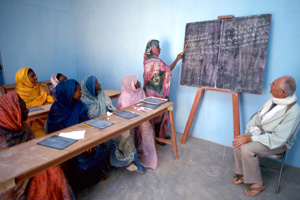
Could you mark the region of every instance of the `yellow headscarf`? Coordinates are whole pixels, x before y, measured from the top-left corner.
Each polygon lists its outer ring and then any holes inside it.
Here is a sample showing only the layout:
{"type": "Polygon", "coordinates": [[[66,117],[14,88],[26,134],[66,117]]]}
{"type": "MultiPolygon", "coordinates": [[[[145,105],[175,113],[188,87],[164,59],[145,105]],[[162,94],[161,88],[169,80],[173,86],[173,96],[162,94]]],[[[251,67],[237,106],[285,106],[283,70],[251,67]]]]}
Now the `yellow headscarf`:
{"type": "Polygon", "coordinates": [[[17,85],[16,84],[15,92],[18,93],[21,98],[25,101],[27,108],[38,106],[40,106],[47,102],[53,103],[54,102],[52,97],[48,95],[46,90],[44,89],[42,85],[40,85],[37,87],[34,86],[29,79],[28,74],[28,72],[29,68],[21,68],[16,74],[15,81],[17,85]]]}

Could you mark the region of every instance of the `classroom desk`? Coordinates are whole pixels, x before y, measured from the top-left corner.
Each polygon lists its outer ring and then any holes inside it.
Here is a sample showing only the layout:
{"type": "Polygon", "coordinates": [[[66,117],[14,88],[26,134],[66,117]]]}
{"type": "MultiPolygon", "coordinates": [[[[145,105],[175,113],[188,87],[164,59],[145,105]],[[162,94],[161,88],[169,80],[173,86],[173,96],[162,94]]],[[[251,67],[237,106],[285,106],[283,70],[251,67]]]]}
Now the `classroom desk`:
{"type": "MultiPolygon", "coordinates": [[[[7,93],[15,90],[16,84],[5,84],[7,85],[3,85],[1,86],[5,88],[5,93],[7,93]]],[[[49,87],[53,85],[52,84],[50,80],[47,80],[43,81],[38,81],[41,82],[46,83],[49,87]]]]}
{"type": "Polygon", "coordinates": [[[119,98],[121,94],[121,91],[117,90],[107,89],[108,90],[104,90],[104,91],[110,98],[111,99],[119,98]]]}
{"type": "Polygon", "coordinates": [[[47,103],[41,106],[38,106],[44,109],[43,110],[33,111],[29,112],[28,115],[27,122],[30,121],[42,118],[47,118],[49,113],[49,111],[51,107],[52,103],[47,103]]]}
{"type": "MultiPolygon", "coordinates": [[[[172,140],[159,139],[155,138],[156,140],[165,142],[174,146],[175,159],[177,160],[178,155],[173,113],[173,103],[171,102],[164,103],[158,108],[144,112],[135,109],[131,106],[117,111],[126,110],[138,114],[139,116],[129,119],[125,119],[115,115],[110,116],[108,121],[116,123],[102,130],[95,128],[90,128],[81,123],[36,139],[34,139],[29,141],[0,151],[0,158],[1,162],[0,167],[0,193],[12,187],[16,184],[54,166],[58,165],[71,158],[116,136],[135,127],[145,121],[151,120],[155,117],[160,115],[165,112],[169,112],[172,131],[172,140]],[[69,132],[77,130],[85,130],[85,138],[74,143],[63,150],[59,150],[39,145],[37,143],[53,135],[58,135],[62,132],[69,132]]],[[[107,115],[101,116],[97,118],[107,120],[107,115]]]]}
{"type": "MultiPolygon", "coordinates": [[[[47,118],[47,117],[49,113],[50,108],[52,104],[45,104],[41,106],[38,106],[44,109],[42,110],[41,110],[29,112],[27,122],[30,121],[37,119],[43,118],[47,118]]],[[[121,92],[121,91],[109,89],[103,91],[112,99],[117,98],[120,96],[121,92]]]]}

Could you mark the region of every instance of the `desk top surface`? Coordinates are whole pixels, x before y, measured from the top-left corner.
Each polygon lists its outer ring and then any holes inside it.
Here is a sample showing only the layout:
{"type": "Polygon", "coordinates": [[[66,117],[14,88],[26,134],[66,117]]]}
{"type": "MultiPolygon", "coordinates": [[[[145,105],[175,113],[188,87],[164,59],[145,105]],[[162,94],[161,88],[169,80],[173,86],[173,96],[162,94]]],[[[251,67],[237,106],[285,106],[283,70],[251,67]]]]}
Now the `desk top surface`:
{"type": "Polygon", "coordinates": [[[42,113],[49,113],[52,103],[47,103],[41,106],[37,106],[43,109],[42,110],[32,111],[28,113],[28,117],[29,119],[35,115],[38,115],[42,113]]]}
{"type": "MultiPolygon", "coordinates": [[[[42,108],[42,110],[40,110],[29,112],[28,116],[28,120],[26,121],[30,121],[33,120],[42,116],[43,117],[44,115],[47,116],[51,107],[52,104],[50,103],[48,103],[41,106],[37,106],[42,108]]],[[[103,91],[111,98],[111,99],[120,97],[121,91],[109,89],[106,90],[103,91]]]]}
{"type": "Polygon", "coordinates": [[[108,90],[104,90],[104,91],[111,99],[119,97],[121,95],[121,91],[117,90],[107,89],[108,90]]]}
{"type": "Polygon", "coordinates": [[[173,102],[165,102],[160,107],[153,110],[148,110],[145,112],[134,109],[132,106],[116,111],[117,112],[124,110],[140,115],[130,119],[125,119],[115,115],[110,116],[109,118],[105,115],[98,117],[100,119],[109,121],[115,124],[103,129],[100,129],[88,127],[81,123],[67,128],[53,133],[6,149],[0,150],[0,158],[1,162],[0,167],[0,184],[14,179],[17,181],[22,181],[37,174],[38,173],[50,168],[63,162],[87,150],[112,138],[127,130],[135,127],[141,123],[149,120],[169,110],[172,110],[173,102]],[[85,139],[79,140],[75,143],[62,150],[59,150],[43,146],[37,144],[38,142],[54,135],[57,135],[62,132],[80,131],[81,130],[85,130],[85,139]]]}
{"type": "MultiPolygon", "coordinates": [[[[16,85],[15,82],[14,84],[10,84],[2,85],[7,91],[10,91],[15,89],[16,85]]],[[[38,81],[41,82],[49,84],[47,85],[52,85],[51,81],[49,80],[46,80],[42,81],[38,81]]]]}

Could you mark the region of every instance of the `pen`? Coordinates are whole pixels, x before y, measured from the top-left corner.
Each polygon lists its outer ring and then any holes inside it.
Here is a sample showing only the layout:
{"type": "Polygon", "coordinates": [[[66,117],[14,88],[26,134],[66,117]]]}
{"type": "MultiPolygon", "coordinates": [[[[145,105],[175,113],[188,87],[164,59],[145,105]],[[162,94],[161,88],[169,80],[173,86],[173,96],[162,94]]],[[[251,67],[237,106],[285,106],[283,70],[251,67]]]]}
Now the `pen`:
{"type": "Polygon", "coordinates": [[[95,128],[94,127],[86,124],[82,124],[84,125],[91,128],[95,128]]]}

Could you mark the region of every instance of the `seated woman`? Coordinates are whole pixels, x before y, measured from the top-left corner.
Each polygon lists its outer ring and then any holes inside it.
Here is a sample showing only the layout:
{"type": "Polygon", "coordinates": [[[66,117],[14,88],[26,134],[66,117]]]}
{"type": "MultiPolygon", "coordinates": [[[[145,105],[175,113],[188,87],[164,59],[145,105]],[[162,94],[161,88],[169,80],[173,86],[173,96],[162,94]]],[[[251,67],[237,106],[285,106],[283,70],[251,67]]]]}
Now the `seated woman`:
{"type": "MultiPolygon", "coordinates": [[[[46,102],[53,103],[53,98],[48,94],[50,94],[50,90],[47,84],[45,83],[41,83],[37,82],[37,78],[35,72],[30,68],[21,68],[17,73],[15,79],[17,86],[16,84],[15,92],[18,93],[21,98],[25,101],[27,109],[28,108],[34,107],[36,106],[40,106],[46,103],[46,102]],[[43,88],[45,87],[46,89],[43,88]]],[[[32,128],[34,132],[36,138],[46,135],[46,133],[44,129],[45,119],[39,119],[31,121],[30,120],[29,124],[32,128]]]]}
{"type": "Polygon", "coordinates": [[[116,110],[116,108],[112,105],[112,101],[106,93],[102,91],[101,84],[100,84],[95,76],[86,76],[83,80],[81,84],[82,92],[82,96],[81,98],[82,102],[86,104],[88,108],[88,117],[93,118],[106,114],[108,110],[109,111],[111,112],[116,110]]]}
{"type": "MultiPolygon", "coordinates": [[[[52,91],[55,97],[55,103],[51,107],[48,117],[48,129],[50,133],[56,131],[60,130],[85,121],[89,119],[87,112],[87,108],[85,104],[84,105],[80,99],[81,97],[81,85],[76,81],[72,79],[61,81],[52,91]]],[[[95,184],[99,182],[102,176],[103,172],[103,160],[107,154],[107,150],[104,144],[102,144],[95,147],[90,150],[80,154],[73,158],[67,161],[63,164],[63,168],[70,183],[75,192],[85,188],[95,184]]]]}
{"type": "Polygon", "coordinates": [[[64,80],[67,80],[67,77],[64,75],[60,73],[56,73],[51,76],[50,80],[54,88],[60,81],[64,80]]]}
{"type": "MultiPolygon", "coordinates": [[[[157,165],[157,155],[154,140],[154,135],[152,127],[149,121],[147,121],[138,126],[134,128],[134,137],[135,145],[137,149],[138,157],[141,164],[145,167],[149,168],[156,169],[157,165]]],[[[125,76],[122,80],[121,85],[122,92],[119,98],[117,105],[117,109],[121,109],[137,103],[141,101],[146,96],[144,92],[138,79],[138,75],[130,74],[125,76]]]]}
{"type": "MultiPolygon", "coordinates": [[[[1,194],[0,195],[0,199],[75,199],[72,191],[68,184],[68,182],[64,175],[63,171],[60,166],[56,166],[38,174],[32,178],[20,183],[1,194]]],[[[27,116],[29,111],[26,107],[25,102],[14,92],[12,92],[0,97],[0,149],[8,148],[30,140],[34,138],[33,130],[26,124],[27,116]]]]}
{"type": "MultiPolygon", "coordinates": [[[[145,168],[140,164],[136,150],[134,144],[133,135],[129,130],[111,140],[110,165],[117,167],[121,167],[128,166],[127,170],[133,171],[137,171],[141,173],[145,173],[145,168]]],[[[86,76],[81,84],[83,94],[81,100],[87,105],[89,117],[92,118],[100,116],[106,114],[107,111],[114,111],[117,109],[113,106],[109,97],[101,90],[101,86],[95,76],[86,76]]]]}

